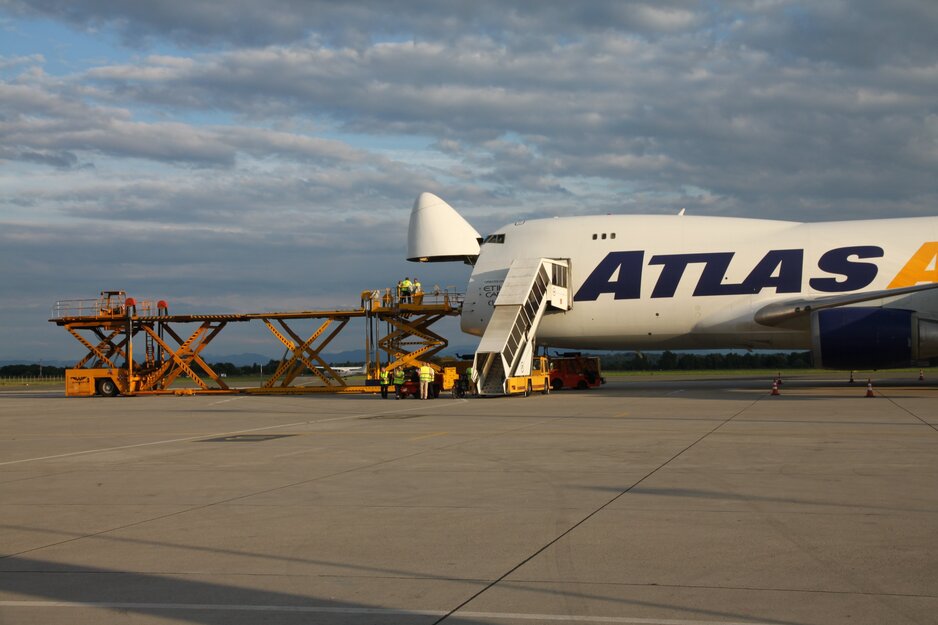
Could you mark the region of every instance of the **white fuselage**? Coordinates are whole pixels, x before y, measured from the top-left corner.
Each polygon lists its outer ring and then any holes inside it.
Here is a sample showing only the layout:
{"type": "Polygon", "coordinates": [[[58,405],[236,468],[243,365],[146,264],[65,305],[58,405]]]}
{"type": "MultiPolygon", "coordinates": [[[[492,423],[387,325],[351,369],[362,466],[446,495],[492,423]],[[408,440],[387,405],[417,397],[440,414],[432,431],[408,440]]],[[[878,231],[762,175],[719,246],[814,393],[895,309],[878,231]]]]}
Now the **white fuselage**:
{"type": "MultiPolygon", "coordinates": [[[[768,304],[788,300],[885,289],[899,286],[897,275],[909,282],[910,263],[933,275],[934,259],[922,264],[922,247],[938,240],[938,217],[811,223],[715,217],[673,216],[597,216],[529,220],[504,226],[483,244],[469,282],[461,322],[463,331],[481,336],[513,259],[539,257],[569,260],[571,310],[546,314],[537,332],[538,345],[592,349],[712,349],[721,348],[810,349],[811,339],[809,328],[766,327],[754,321],[755,312],[768,304]]],[[[916,308],[938,309],[934,292],[913,296],[916,308]]]]}

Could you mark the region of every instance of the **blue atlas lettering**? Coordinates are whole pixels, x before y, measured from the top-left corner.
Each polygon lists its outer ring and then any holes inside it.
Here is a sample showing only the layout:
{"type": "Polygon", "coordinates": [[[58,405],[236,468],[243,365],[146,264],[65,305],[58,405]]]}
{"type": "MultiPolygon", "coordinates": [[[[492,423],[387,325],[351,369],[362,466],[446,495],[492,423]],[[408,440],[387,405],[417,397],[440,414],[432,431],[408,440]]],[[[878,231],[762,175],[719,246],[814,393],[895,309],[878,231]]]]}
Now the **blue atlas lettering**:
{"type": "MultiPolygon", "coordinates": [[[[730,252],[709,253],[657,255],[650,259],[649,265],[663,265],[661,273],[652,293],[651,298],[666,298],[673,297],[686,269],[689,264],[706,263],[693,295],[738,294],[738,290],[720,290],[723,286],[721,281],[734,255],[731,251],[730,252]]],[[[740,285],[724,285],[728,287],[737,287],[740,285]]]]}
{"type": "MultiPolygon", "coordinates": [[[[648,265],[661,265],[661,270],[651,294],[652,298],[673,298],[690,264],[704,264],[692,295],[706,296],[757,294],[768,288],[774,289],[776,293],[799,293],[802,289],[804,265],[804,249],[799,249],[769,250],[741,283],[725,283],[727,272],[735,256],[735,252],[716,252],[654,255],[649,259],[648,265]]],[[[574,297],[574,301],[596,301],[603,293],[612,293],[615,300],[640,298],[645,251],[618,251],[607,254],[587,278],[574,297]]],[[[819,258],[818,269],[835,277],[816,277],[809,280],[810,287],[821,292],[842,292],[862,289],[872,283],[878,272],[877,264],[855,260],[884,257],[883,249],[876,246],[852,246],[830,250],[819,258]]]]}
{"type": "Polygon", "coordinates": [[[818,262],[818,267],[823,271],[830,274],[840,274],[846,278],[841,281],[831,277],[819,278],[812,278],[808,284],[815,290],[825,292],[845,292],[861,289],[872,283],[878,273],[878,266],[872,263],[851,262],[850,257],[854,256],[859,259],[868,258],[878,258],[884,256],[884,250],[877,246],[853,246],[833,249],[822,255],[818,262]]]}
{"type": "Polygon", "coordinates": [[[602,293],[613,293],[615,299],[636,299],[640,298],[641,280],[644,255],[644,251],[627,251],[623,252],[610,252],[587,278],[574,297],[574,301],[595,301],[602,293]]]}
{"type": "Polygon", "coordinates": [[[777,293],[797,293],[802,290],[803,250],[799,249],[789,249],[785,250],[770,250],[747,277],[741,285],[743,294],[756,294],[765,288],[774,287],[777,293]]]}
{"type": "Polygon", "coordinates": [[[802,279],[803,249],[790,250],[771,250],[765,255],[742,283],[723,283],[730,263],[734,256],[733,252],[660,255],[651,258],[649,265],[660,264],[664,266],[651,295],[652,299],[673,297],[688,264],[705,263],[693,295],[702,296],[757,294],[763,289],[773,287],[780,293],[800,292],[802,279]]]}

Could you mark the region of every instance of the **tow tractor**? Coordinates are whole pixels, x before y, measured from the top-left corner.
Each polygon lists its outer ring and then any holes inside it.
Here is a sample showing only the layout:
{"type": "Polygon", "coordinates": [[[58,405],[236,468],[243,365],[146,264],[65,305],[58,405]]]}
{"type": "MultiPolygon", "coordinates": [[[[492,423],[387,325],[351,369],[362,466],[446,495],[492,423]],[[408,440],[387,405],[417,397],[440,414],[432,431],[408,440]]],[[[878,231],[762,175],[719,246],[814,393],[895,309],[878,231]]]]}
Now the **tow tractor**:
{"type": "Polygon", "coordinates": [[[600,357],[584,356],[578,352],[566,353],[550,359],[550,383],[553,390],[568,389],[576,389],[580,390],[597,387],[605,383],[605,379],[601,374],[601,364],[600,357]]]}

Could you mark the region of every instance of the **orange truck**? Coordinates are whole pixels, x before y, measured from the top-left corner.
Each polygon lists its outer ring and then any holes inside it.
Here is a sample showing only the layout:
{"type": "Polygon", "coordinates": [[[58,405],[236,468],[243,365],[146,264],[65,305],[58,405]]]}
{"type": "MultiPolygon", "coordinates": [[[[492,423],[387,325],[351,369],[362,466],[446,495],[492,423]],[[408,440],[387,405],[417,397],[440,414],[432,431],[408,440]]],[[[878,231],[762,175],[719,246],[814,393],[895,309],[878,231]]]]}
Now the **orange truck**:
{"type": "Polygon", "coordinates": [[[602,376],[600,358],[593,356],[584,356],[578,353],[567,353],[550,359],[550,382],[553,390],[568,389],[586,389],[600,386],[606,382],[602,376]]]}

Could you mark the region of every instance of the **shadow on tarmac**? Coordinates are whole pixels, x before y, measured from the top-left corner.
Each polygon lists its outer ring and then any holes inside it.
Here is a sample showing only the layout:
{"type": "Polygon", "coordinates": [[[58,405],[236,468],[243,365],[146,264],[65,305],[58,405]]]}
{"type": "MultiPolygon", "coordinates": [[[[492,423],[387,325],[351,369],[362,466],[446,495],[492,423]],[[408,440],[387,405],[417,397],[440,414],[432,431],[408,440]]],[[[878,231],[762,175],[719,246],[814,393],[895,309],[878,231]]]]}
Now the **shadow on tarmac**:
{"type": "MultiPolygon", "coordinates": [[[[701,489],[675,488],[661,487],[657,488],[637,486],[628,491],[628,496],[637,496],[641,495],[674,498],[704,499],[717,501],[721,500],[735,502],[758,502],[829,508],[839,508],[855,510],[859,515],[861,510],[876,511],[935,514],[935,509],[898,508],[893,505],[885,506],[873,505],[865,503],[861,505],[839,503],[823,500],[816,501],[784,497],[769,497],[760,495],[720,492],[701,489]]],[[[600,492],[619,493],[626,489],[614,487],[598,486],[585,489],[600,492]]],[[[774,511],[759,511],[768,514],[774,511]]]]}
{"type": "MultiPolygon", "coordinates": [[[[107,610],[117,615],[135,614],[148,615],[201,625],[228,625],[266,623],[300,624],[397,623],[436,625],[443,622],[455,625],[491,625],[492,620],[508,616],[496,613],[474,613],[470,605],[466,606],[467,615],[450,614],[450,610],[406,610],[317,598],[309,596],[152,574],[72,565],[16,556],[1,559],[0,591],[20,596],[39,597],[43,600],[11,600],[0,602],[0,615],[10,609],[61,610],[64,618],[53,622],[72,622],[78,619],[73,611],[81,609],[107,610]]],[[[574,592],[530,587],[523,583],[504,581],[499,586],[514,590],[600,601],[611,601],[630,606],[685,611],[693,615],[734,619],[738,622],[762,622],[750,615],[637,600],[625,600],[574,592]]],[[[549,620],[580,621],[577,615],[546,615],[549,620]]],[[[783,625],[798,625],[794,622],[772,619],[772,623],[783,625]]],[[[583,623],[593,620],[587,615],[581,615],[583,623]]],[[[646,622],[667,622],[648,618],[646,622]]],[[[623,615],[622,622],[634,621],[623,615]]],[[[480,580],[466,580],[478,584],[480,580]]]]}

